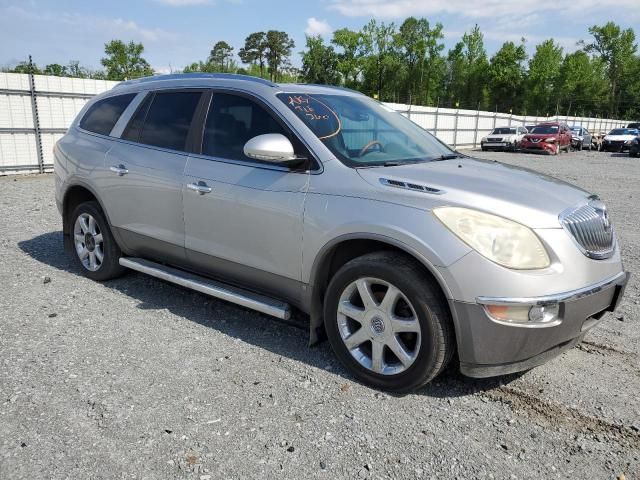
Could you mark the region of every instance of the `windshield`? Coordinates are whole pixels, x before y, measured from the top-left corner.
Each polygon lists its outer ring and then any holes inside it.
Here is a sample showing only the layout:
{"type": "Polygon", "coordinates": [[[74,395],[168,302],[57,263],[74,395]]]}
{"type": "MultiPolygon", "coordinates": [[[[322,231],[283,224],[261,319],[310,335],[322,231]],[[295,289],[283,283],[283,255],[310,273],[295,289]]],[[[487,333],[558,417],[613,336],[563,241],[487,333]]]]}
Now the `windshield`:
{"type": "Polygon", "coordinates": [[[493,134],[499,134],[503,135],[510,134],[514,134],[516,133],[516,129],[514,128],[495,128],[492,133],[493,134]]]}
{"type": "Polygon", "coordinates": [[[536,134],[554,134],[558,132],[559,128],[557,125],[540,125],[542,126],[537,126],[532,129],[531,133],[536,134]]]}
{"type": "Polygon", "coordinates": [[[572,132],[580,134],[581,132],[581,127],[571,127],[572,132]]]}
{"type": "Polygon", "coordinates": [[[608,134],[611,135],[638,135],[638,130],[625,128],[621,128],[623,129],[614,129],[608,134]]]}
{"type": "Polygon", "coordinates": [[[339,160],[349,166],[356,167],[408,163],[435,160],[440,160],[442,156],[456,155],[449,147],[402,115],[378,102],[364,96],[312,94],[292,94],[282,93],[277,96],[296,114],[339,160]]]}

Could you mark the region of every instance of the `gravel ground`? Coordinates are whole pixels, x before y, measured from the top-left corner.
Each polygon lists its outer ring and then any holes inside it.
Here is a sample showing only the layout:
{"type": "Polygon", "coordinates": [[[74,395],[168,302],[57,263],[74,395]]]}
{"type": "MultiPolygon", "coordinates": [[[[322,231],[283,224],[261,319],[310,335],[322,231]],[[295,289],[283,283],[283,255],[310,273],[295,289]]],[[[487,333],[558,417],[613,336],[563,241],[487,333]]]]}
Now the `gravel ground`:
{"type": "MultiPolygon", "coordinates": [[[[640,478],[640,282],[633,276],[621,309],[588,334],[583,344],[549,363],[524,374],[489,380],[470,380],[451,370],[418,393],[394,397],[357,384],[334,358],[327,343],[308,349],[306,330],[133,272],[118,280],[100,284],[84,279],[63,251],[59,216],[54,205],[51,175],[0,179],[0,478],[195,478],[201,480],[223,478],[596,478],[640,478]]],[[[640,272],[640,235],[637,208],[640,197],[640,162],[626,156],[587,152],[548,157],[520,154],[476,152],[480,156],[529,167],[569,181],[600,194],[610,207],[629,271],[640,272]]]]}

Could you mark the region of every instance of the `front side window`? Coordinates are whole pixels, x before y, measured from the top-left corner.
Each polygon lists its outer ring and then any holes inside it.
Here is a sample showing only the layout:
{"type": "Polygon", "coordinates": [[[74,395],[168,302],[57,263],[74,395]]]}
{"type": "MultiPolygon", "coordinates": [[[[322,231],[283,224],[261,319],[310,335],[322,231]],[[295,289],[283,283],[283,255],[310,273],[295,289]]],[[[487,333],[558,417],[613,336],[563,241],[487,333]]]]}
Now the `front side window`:
{"type": "Polygon", "coordinates": [[[433,136],[402,115],[378,102],[363,96],[287,93],[280,93],[278,98],[289,107],[338,159],[349,166],[357,167],[439,160],[444,156],[455,154],[452,150],[433,136]]]}
{"type": "Polygon", "coordinates": [[[109,135],[111,131],[124,111],[136,95],[135,92],[131,94],[121,95],[106,98],[98,101],[90,107],[81,120],[79,126],[85,130],[103,135],[109,135]]]}
{"type": "Polygon", "coordinates": [[[248,140],[259,135],[273,133],[278,133],[290,137],[285,130],[268,111],[251,99],[241,96],[224,93],[214,93],[212,101],[205,125],[202,154],[223,159],[240,160],[252,160],[244,155],[244,146],[248,140]]]}
{"type": "Polygon", "coordinates": [[[156,92],[146,114],[146,118],[139,134],[139,142],[148,145],[180,151],[185,151],[188,134],[192,120],[201,96],[201,92],[195,91],[193,92],[156,92]]]}

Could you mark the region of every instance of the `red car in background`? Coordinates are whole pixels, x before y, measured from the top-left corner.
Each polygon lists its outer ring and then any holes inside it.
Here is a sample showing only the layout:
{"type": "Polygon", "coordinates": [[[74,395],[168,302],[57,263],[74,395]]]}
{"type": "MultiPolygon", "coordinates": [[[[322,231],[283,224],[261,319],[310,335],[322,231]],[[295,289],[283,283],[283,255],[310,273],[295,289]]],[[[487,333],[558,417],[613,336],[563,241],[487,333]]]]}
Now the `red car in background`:
{"type": "Polygon", "coordinates": [[[572,134],[567,124],[558,122],[548,122],[536,125],[522,140],[520,146],[521,150],[527,152],[538,152],[556,155],[562,150],[569,151],[572,139],[572,134]]]}

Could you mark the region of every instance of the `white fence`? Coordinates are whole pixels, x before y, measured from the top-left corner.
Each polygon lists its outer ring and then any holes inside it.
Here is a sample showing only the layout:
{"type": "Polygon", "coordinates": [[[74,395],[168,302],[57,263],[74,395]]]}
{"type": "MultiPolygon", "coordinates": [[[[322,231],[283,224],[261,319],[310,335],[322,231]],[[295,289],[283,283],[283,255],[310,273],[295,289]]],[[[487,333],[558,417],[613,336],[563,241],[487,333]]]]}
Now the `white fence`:
{"type": "MultiPolygon", "coordinates": [[[[23,74],[0,73],[0,174],[40,172],[50,171],[53,163],[52,152],[53,145],[64,133],[77,114],[89,98],[113,87],[117,82],[97,80],[23,74]]],[[[572,124],[579,124],[593,131],[608,131],[612,128],[626,125],[625,121],[609,119],[574,117],[523,117],[502,113],[391,104],[387,104],[407,116],[413,121],[455,148],[479,146],[480,139],[496,126],[527,125],[549,120],[560,120],[572,124]]]]}

